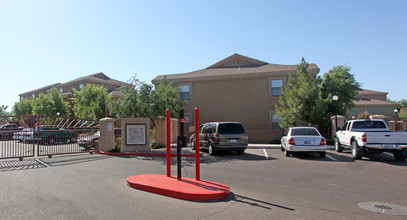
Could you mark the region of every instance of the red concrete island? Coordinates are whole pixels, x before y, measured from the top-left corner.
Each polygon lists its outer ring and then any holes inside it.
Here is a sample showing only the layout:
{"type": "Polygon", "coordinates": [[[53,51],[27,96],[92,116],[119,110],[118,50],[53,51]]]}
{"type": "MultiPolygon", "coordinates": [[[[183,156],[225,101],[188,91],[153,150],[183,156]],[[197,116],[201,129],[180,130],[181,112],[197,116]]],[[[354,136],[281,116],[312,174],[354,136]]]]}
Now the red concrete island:
{"type": "Polygon", "coordinates": [[[166,175],[158,174],[142,174],[140,175],[132,176],[127,179],[127,185],[133,188],[154,193],[172,197],[186,200],[195,201],[212,201],[221,200],[225,198],[229,195],[230,191],[229,187],[223,184],[214,182],[183,177],[182,179],[178,180],[177,177],[172,176],[168,177],[166,175]]]}
{"type": "MultiPolygon", "coordinates": [[[[177,163],[178,173],[177,177],[171,176],[171,166],[170,117],[170,110],[166,110],[166,114],[167,122],[166,121],[167,149],[166,155],[167,163],[167,175],[157,174],[143,174],[129,177],[127,180],[127,185],[133,188],[176,198],[193,201],[213,201],[225,199],[230,193],[229,187],[223,184],[204,180],[200,180],[200,154],[199,150],[195,150],[195,170],[196,178],[194,179],[185,177],[181,177],[181,164],[180,143],[177,147],[177,163]]],[[[195,108],[195,133],[199,134],[199,109],[195,108]]],[[[181,126],[180,130],[183,131],[183,124],[186,120],[183,120],[183,110],[181,110],[181,126]]],[[[199,149],[199,136],[197,135],[195,142],[196,149],[199,149]]],[[[181,132],[181,137],[184,137],[183,132],[181,132]]]]}

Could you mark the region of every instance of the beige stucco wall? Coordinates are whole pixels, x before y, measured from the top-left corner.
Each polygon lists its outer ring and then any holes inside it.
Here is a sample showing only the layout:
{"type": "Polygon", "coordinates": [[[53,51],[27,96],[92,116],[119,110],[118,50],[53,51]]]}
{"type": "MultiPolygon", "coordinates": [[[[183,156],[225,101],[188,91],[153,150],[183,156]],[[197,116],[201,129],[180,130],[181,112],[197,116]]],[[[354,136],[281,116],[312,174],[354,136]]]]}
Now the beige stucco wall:
{"type": "MultiPolygon", "coordinates": [[[[155,141],[160,143],[162,146],[166,146],[166,119],[158,119],[155,123],[155,141]]],[[[177,143],[178,129],[178,119],[171,118],[171,129],[170,133],[171,137],[171,144],[173,144],[177,143]]]]}
{"type": "MultiPolygon", "coordinates": [[[[287,79],[284,74],[273,74],[273,76],[266,76],[254,78],[219,80],[211,80],[196,82],[187,82],[179,83],[176,85],[190,84],[190,100],[185,105],[185,114],[191,116],[191,122],[195,121],[193,113],[195,107],[200,108],[200,123],[215,121],[238,121],[242,123],[248,132],[250,143],[268,143],[280,137],[281,131],[271,131],[271,116],[274,112],[274,105],[278,102],[279,96],[271,96],[270,79],[283,79],[286,84],[287,79]]],[[[191,133],[186,132],[187,136],[191,133]]]]}

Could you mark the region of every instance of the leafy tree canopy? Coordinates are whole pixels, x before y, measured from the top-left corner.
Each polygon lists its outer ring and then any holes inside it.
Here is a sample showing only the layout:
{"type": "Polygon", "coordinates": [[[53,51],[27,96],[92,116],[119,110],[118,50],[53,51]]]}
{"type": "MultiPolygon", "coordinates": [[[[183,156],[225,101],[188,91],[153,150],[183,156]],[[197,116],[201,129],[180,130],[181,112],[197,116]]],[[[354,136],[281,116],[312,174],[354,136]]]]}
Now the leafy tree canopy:
{"type": "Polygon", "coordinates": [[[8,112],[7,111],[8,106],[2,105],[0,107],[0,116],[6,116],[11,114],[8,112]]]}
{"type": "Polygon", "coordinates": [[[338,65],[340,66],[335,66],[323,75],[322,81],[319,87],[320,91],[320,98],[325,100],[325,101],[328,106],[328,113],[332,114],[345,115],[346,111],[354,107],[353,101],[357,99],[358,93],[361,89],[360,88],[360,83],[358,83],[354,77],[354,75],[350,73],[351,68],[346,65],[338,65]],[[339,96],[337,101],[333,101],[332,98],[335,95],[339,96]]]}
{"type": "Polygon", "coordinates": [[[114,99],[110,100],[108,105],[110,114],[117,119],[124,117],[143,117],[150,118],[151,121],[155,121],[160,116],[165,116],[166,109],[171,109],[173,117],[176,117],[179,111],[182,107],[182,101],[179,99],[178,94],[179,90],[170,83],[167,83],[165,80],[159,83],[153,91],[153,86],[139,81],[135,75],[128,81],[135,87],[125,87],[120,90],[122,96],[116,100],[114,99]]]}
{"type": "Polygon", "coordinates": [[[14,105],[13,109],[14,115],[32,115],[30,114],[39,115],[43,115],[56,116],[58,112],[62,116],[69,116],[70,110],[69,103],[65,101],[61,95],[60,91],[54,87],[50,92],[46,94],[40,93],[36,99],[27,98],[22,100],[14,105]]]}
{"type": "Polygon", "coordinates": [[[311,77],[307,69],[309,64],[302,58],[301,63],[297,65],[297,71],[295,79],[291,74],[289,77],[286,85],[282,85],[281,94],[278,104],[275,106],[276,114],[280,115],[282,119],[279,123],[281,127],[286,128],[292,126],[304,126],[317,125],[326,126],[330,121],[330,117],[335,114],[345,114],[347,109],[353,108],[353,102],[357,97],[360,85],[350,73],[350,67],[346,66],[335,66],[321,77],[311,77]],[[333,95],[337,95],[340,99],[335,102],[332,99],[333,95]]]}
{"type": "Polygon", "coordinates": [[[107,100],[110,99],[107,94],[107,89],[101,85],[91,84],[87,84],[79,91],[75,89],[73,90],[74,94],[73,100],[74,104],[74,110],[76,117],[92,120],[98,120],[105,117],[107,100]]]}

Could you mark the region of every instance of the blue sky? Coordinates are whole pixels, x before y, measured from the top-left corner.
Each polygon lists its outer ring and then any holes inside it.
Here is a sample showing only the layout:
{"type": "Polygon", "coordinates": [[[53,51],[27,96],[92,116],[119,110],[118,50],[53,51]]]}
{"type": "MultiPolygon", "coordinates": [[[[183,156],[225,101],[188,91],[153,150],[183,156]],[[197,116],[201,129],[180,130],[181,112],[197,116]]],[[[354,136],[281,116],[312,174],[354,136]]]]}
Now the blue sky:
{"type": "Polygon", "coordinates": [[[0,105],[8,105],[10,110],[19,99],[18,94],[58,82],[63,83],[82,76],[102,72],[114,79],[126,81],[136,73],[139,80],[149,83],[157,75],[189,72],[205,68],[235,53],[276,64],[298,64],[303,56],[309,63],[315,63],[320,67],[322,75],[335,65],[349,65],[358,82],[366,89],[388,92],[388,98],[395,100],[407,99],[405,88],[407,77],[405,66],[407,58],[407,1],[356,1],[352,0],[330,1],[290,1],[257,1],[220,0],[190,1],[153,1],[53,0],[0,0],[0,74],[1,78],[0,95],[0,105]]]}

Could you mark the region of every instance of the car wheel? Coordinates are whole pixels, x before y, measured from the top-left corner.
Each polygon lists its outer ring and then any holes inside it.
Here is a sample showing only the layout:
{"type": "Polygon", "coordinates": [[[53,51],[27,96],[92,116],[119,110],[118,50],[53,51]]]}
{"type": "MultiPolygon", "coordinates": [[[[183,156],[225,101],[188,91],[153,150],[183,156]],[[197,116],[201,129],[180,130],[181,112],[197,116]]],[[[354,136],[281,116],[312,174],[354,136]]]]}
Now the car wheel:
{"type": "Polygon", "coordinates": [[[195,140],[193,139],[191,139],[191,146],[192,150],[195,150],[195,140]]]}
{"type": "Polygon", "coordinates": [[[209,144],[208,151],[210,155],[215,155],[216,152],[214,148],[213,144],[209,144]]]}
{"type": "Polygon", "coordinates": [[[319,152],[320,159],[321,158],[325,158],[326,156],[326,152],[319,152]]]}
{"type": "Polygon", "coordinates": [[[237,154],[241,155],[245,152],[244,148],[243,150],[239,150],[238,149],[237,154]]]}
{"type": "Polygon", "coordinates": [[[286,157],[290,157],[291,156],[291,152],[287,150],[287,147],[285,150],[285,155],[286,157]]]}
{"type": "Polygon", "coordinates": [[[361,159],[362,157],[360,148],[357,143],[356,141],[353,141],[351,145],[352,145],[352,158],[356,160],[357,159],[361,159]]]}
{"type": "Polygon", "coordinates": [[[393,151],[393,155],[396,160],[399,161],[405,161],[407,158],[407,156],[403,155],[402,152],[403,151],[393,151]]]}
{"type": "Polygon", "coordinates": [[[335,138],[335,151],[338,152],[342,152],[343,150],[343,148],[340,143],[338,138],[335,138]]]}

